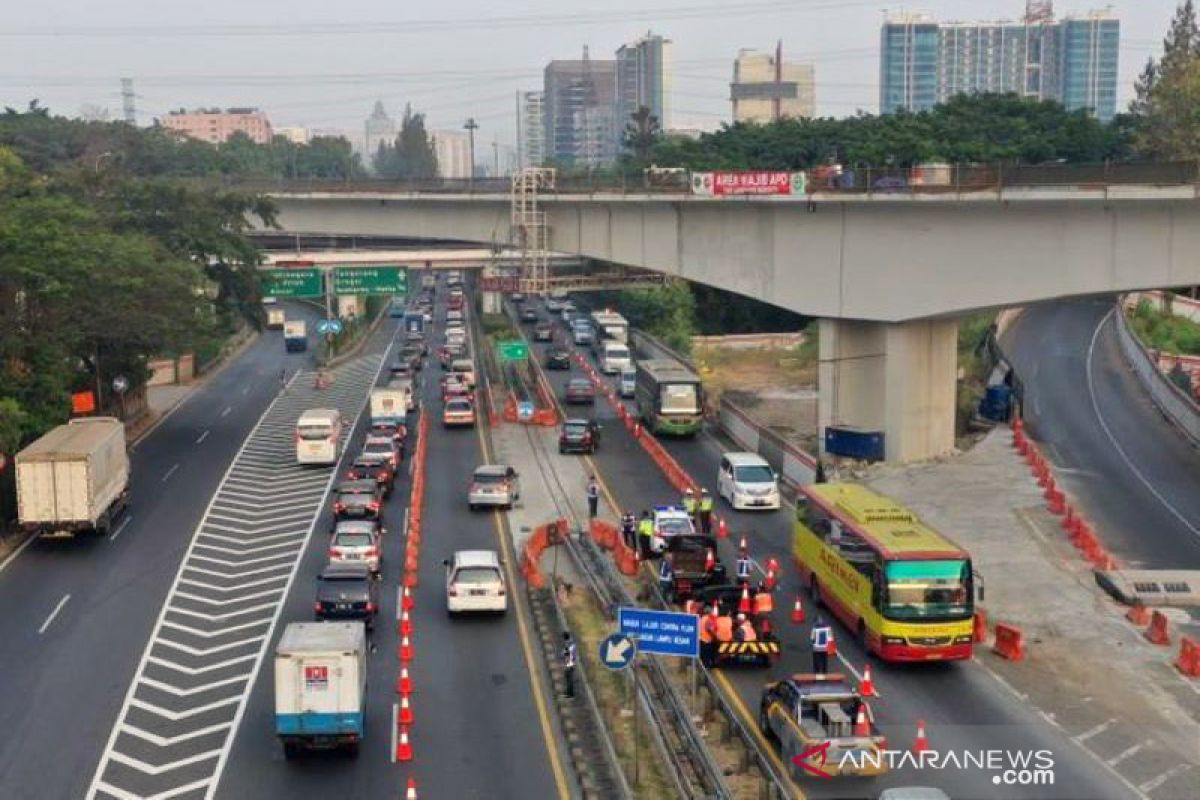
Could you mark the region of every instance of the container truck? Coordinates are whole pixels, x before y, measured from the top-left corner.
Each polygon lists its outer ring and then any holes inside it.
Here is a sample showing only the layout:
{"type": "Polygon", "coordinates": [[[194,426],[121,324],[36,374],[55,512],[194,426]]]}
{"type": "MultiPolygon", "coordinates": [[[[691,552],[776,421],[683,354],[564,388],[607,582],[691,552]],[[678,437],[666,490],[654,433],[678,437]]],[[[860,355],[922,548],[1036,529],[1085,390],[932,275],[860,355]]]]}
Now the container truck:
{"type": "Polygon", "coordinates": [[[282,329],[285,324],[285,313],[283,308],[275,305],[268,305],[266,308],[266,327],[269,329],[282,329]]]}
{"type": "Polygon", "coordinates": [[[287,626],[275,650],[274,665],[275,691],[275,728],[287,758],[294,758],[304,749],[342,749],[356,757],[364,732],[366,681],[366,634],[362,621],[293,623],[287,626]]]}
{"type": "Polygon", "coordinates": [[[18,509],[18,522],[24,529],[46,537],[70,537],[84,532],[109,533],[115,518],[125,510],[128,502],[129,465],[124,425],[120,420],[109,417],[77,418],[52,430],[18,453],[15,459],[18,509]]]}
{"type": "Polygon", "coordinates": [[[413,396],[411,381],[407,385],[400,383],[393,387],[371,389],[369,404],[371,425],[405,425],[407,414],[411,407],[413,396]]]}
{"type": "Polygon", "coordinates": [[[307,350],[307,330],[305,321],[301,320],[287,320],[284,324],[284,339],[286,351],[291,352],[307,350]]]}

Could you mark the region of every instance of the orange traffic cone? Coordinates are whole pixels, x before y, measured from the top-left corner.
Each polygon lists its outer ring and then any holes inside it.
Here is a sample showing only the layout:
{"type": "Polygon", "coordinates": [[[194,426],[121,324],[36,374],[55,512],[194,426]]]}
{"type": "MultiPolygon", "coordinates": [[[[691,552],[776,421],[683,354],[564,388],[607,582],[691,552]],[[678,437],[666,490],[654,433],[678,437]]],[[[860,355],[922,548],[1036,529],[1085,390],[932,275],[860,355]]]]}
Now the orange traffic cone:
{"type": "Polygon", "coordinates": [[[412,660],[413,650],[408,636],[406,634],[402,639],[402,640],[399,650],[399,658],[402,664],[406,664],[412,660]]]}
{"type": "Polygon", "coordinates": [[[401,724],[410,725],[414,722],[414,718],[408,695],[402,694],[398,718],[401,724]]]}
{"type": "Polygon", "coordinates": [[[748,614],[750,613],[752,609],[748,586],[743,583],[743,590],[738,609],[739,613],[748,614]]]}
{"type": "Polygon", "coordinates": [[[770,556],[767,561],[767,570],[778,574],[780,570],[780,566],[778,560],[774,556],[770,556]]]}
{"type": "Polygon", "coordinates": [[[715,569],[716,563],[715,556],[712,549],[708,548],[706,556],[705,567],[705,573],[711,572],[715,569]]]}
{"type": "Polygon", "coordinates": [[[411,679],[409,675],[407,666],[402,666],[397,683],[397,692],[403,695],[407,695],[411,694],[413,688],[411,679]]]}
{"type": "Polygon", "coordinates": [[[412,748],[409,740],[407,727],[401,725],[396,747],[396,761],[407,762],[412,760],[413,756],[412,748]]]}
{"type": "Polygon", "coordinates": [[[794,605],[791,617],[793,623],[799,624],[805,622],[805,613],[800,596],[797,594],[794,605]]]}
{"type": "Polygon", "coordinates": [[[765,588],[769,591],[774,589],[776,581],[774,569],[768,569],[764,584],[765,588]]]}
{"type": "Polygon", "coordinates": [[[417,793],[415,781],[414,779],[410,777],[407,782],[407,786],[405,800],[417,800],[417,793]]]}
{"type": "Polygon", "coordinates": [[[412,610],[414,606],[414,600],[408,587],[405,587],[403,591],[402,604],[402,609],[406,611],[412,610]]]}
{"type": "Polygon", "coordinates": [[[856,737],[871,737],[871,731],[867,713],[867,704],[864,700],[859,706],[852,734],[856,737]]]}
{"type": "Polygon", "coordinates": [[[924,752],[930,749],[930,747],[926,733],[924,720],[918,720],[917,725],[917,735],[913,747],[913,752],[918,753],[924,752]]]}
{"type": "Polygon", "coordinates": [[[726,539],[728,535],[727,523],[723,517],[718,517],[718,539],[726,539]]]}
{"type": "Polygon", "coordinates": [[[870,664],[869,663],[864,667],[863,677],[859,686],[859,691],[862,697],[877,697],[878,695],[873,684],[870,664]]]}
{"type": "Polygon", "coordinates": [[[747,551],[748,547],[746,537],[745,535],[742,535],[739,542],[739,551],[744,555],[747,551]]]}
{"type": "Polygon", "coordinates": [[[399,629],[402,636],[411,636],[413,632],[413,625],[408,611],[402,611],[399,629]]]}
{"type": "Polygon", "coordinates": [[[771,633],[771,625],[769,617],[765,616],[761,618],[759,636],[764,638],[769,636],[771,633]]]}

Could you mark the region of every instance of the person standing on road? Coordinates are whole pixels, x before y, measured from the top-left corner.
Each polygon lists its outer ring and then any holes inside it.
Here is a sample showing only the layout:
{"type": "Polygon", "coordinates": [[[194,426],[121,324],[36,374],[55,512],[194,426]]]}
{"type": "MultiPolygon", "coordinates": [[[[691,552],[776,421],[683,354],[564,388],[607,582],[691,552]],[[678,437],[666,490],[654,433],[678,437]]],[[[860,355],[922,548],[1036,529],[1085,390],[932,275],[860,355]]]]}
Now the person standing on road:
{"type": "Polygon", "coordinates": [[[748,584],[752,573],[752,562],[746,553],[740,554],[736,564],[737,581],[742,584],[748,584]]]}
{"type": "Polygon", "coordinates": [[[652,551],[652,543],[654,536],[654,524],[652,519],[648,510],[643,510],[641,517],[638,523],[638,529],[639,549],[643,560],[648,559],[652,551]]]}
{"type": "Polygon", "coordinates": [[[702,532],[707,535],[711,533],[712,516],[713,506],[713,499],[707,489],[702,489],[698,505],[699,517],[702,532]]]}
{"type": "Polygon", "coordinates": [[[573,699],[575,695],[574,682],[574,673],[577,655],[576,645],[569,632],[563,631],[563,647],[561,653],[562,664],[564,672],[565,688],[565,696],[573,699]]]}
{"type": "Polygon", "coordinates": [[[626,512],[622,517],[621,526],[623,542],[627,548],[634,549],[637,545],[636,537],[637,522],[632,512],[626,512]]]}
{"type": "Polygon", "coordinates": [[[681,503],[684,510],[693,521],[696,522],[697,503],[693,489],[689,486],[683,495],[681,503]]]}
{"type": "Polygon", "coordinates": [[[590,519],[595,519],[598,513],[599,493],[599,486],[594,475],[591,475],[587,485],[587,499],[590,519]]]}
{"type": "Polygon", "coordinates": [[[812,650],[813,673],[824,675],[828,673],[828,657],[830,645],[832,641],[832,629],[820,614],[818,615],[810,633],[810,642],[812,650]]]}

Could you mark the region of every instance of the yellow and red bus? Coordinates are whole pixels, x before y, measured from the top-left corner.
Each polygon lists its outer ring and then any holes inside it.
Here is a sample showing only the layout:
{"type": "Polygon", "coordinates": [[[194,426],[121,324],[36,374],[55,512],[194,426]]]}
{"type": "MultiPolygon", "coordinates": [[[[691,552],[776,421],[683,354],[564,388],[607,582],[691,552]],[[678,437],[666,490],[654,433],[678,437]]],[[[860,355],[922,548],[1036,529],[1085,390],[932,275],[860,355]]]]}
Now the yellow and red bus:
{"type": "Polygon", "coordinates": [[[808,587],[815,603],[823,604],[859,637],[866,648],[886,661],[909,662],[971,658],[974,605],[974,576],[969,554],[921,522],[913,512],[858,484],[816,484],[803,487],[797,499],[797,517],[794,527],[794,555],[804,585],[808,587]]]}

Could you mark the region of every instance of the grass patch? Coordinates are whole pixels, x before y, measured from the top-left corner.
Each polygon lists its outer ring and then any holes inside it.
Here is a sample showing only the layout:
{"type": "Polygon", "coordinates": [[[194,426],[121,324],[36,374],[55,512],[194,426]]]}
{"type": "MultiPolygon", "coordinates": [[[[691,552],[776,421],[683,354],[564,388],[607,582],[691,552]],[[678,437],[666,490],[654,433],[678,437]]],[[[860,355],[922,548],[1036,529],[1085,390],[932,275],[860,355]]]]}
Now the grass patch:
{"type": "Polygon", "coordinates": [[[958,326],[958,358],[959,378],[956,389],[956,431],[959,436],[966,434],[968,423],[976,412],[985,393],[986,381],[993,367],[985,344],[995,321],[995,313],[981,312],[960,319],[958,326]]]}
{"type": "Polygon", "coordinates": [[[1126,309],[1127,317],[1135,333],[1145,346],[1158,351],[1182,355],[1200,355],[1200,324],[1183,317],[1170,313],[1169,301],[1166,308],[1143,297],[1132,309],[1126,309]]]}

